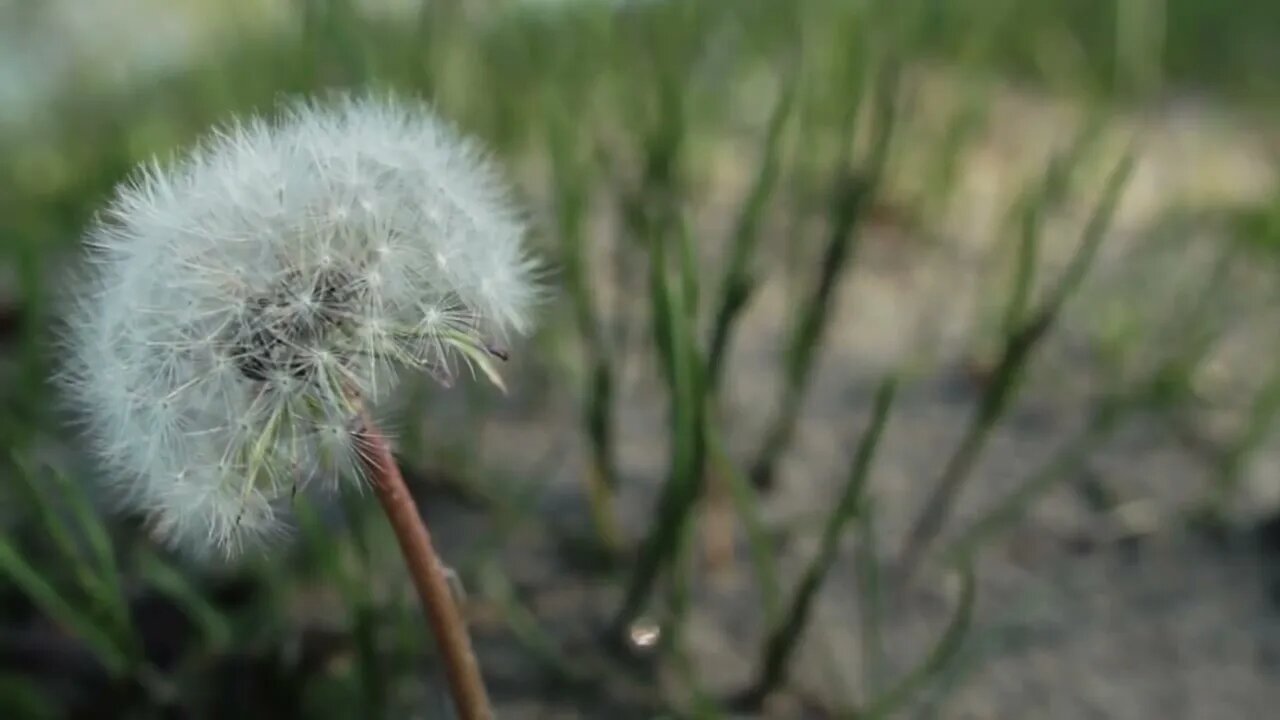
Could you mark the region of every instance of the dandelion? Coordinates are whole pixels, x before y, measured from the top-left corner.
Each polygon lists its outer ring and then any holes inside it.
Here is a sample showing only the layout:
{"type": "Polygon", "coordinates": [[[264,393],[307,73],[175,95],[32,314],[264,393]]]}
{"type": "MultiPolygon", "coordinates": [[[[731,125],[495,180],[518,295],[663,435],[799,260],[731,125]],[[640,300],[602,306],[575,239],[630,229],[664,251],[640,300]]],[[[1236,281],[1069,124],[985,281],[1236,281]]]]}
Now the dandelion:
{"type": "Polygon", "coordinates": [[[283,529],[282,512],[299,488],[314,482],[331,487],[342,478],[373,477],[426,601],[434,557],[429,540],[369,411],[393,392],[403,371],[423,371],[448,384],[460,369],[478,370],[500,384],[493,363],[506,355],[495,344],[529,328],[537,292],[536,267],[523,242],[523,227],[498,177],[476,146],[455,133],[422,105],[389,99],[347,98],[291,105],[276,119],[254,119],[226,126],[169,166],[150,165],[123,187],[89,237],[91,265],[69,315],[67,387],[124,506],[147,515],[158,538],[190,551],[230,555],[283,529]]]}
{"type": "Polygon", "coordinates": [[[257,118],[222,129],[169,167],[149,166],[121,190],[89,239],[93,272],[70,317],[70,389],[125,506],[148,515],[159,538],[187,549],[235,554],[249,543],[280,532],[282,505],[303,485],[360,476],[359,414],[391,393],[404,369],[425,371],[447,384],[462,365],[480,369],[496,381],[494,341],[528,328],[535,292],[534,265],[522,242],[522,226],[494,172],[477,150],[417,103],[347,98],[324,104],[295,104],[274,122],[257,118]]]}

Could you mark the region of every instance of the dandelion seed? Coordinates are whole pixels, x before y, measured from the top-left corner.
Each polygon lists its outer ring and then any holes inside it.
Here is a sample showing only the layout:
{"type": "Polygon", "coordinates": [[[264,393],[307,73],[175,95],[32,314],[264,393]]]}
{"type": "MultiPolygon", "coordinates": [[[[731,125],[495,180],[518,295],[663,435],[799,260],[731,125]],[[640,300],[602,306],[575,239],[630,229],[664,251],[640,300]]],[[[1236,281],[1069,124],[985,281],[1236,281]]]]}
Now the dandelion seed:
{"type": "Polygon", "coordinates": [[[65,384],[126,507],[144,513],[162,540],[198,553],[234,554],[247,544],[281,532],[281,510],[303,484],[359,474],[361,449],[352,434],[360,412],[386,398],[406,370],[451,379],[454,354],[500,383],[489,361],[507,358],[493,340],[528,330],[538,290],[536,265],[523,243],[523,226],[497,176],[475,145],[455,133],[422,105],[394,100],[343,97],[329,102],[293,104],[274,119],[253,119],[226,126],[169,166],[148,165],[123,187],[89,237],[91,266],[69,312],[65,384]]]}

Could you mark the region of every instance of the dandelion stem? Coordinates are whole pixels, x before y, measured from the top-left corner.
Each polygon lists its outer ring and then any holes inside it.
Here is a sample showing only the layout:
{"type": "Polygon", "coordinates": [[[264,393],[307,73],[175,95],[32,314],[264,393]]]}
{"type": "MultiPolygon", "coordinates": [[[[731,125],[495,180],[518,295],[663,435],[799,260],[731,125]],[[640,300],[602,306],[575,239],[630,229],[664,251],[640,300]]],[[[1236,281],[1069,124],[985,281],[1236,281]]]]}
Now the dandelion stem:
{"type": "Polygon", "coordinates": [[[429,533],[384,437],[367,413],[363,412],[361,418],[363,428],[359,434],[365,464],[369,470],[375,492],[394,531],[438,646],[443,661],[458,717],[464,720],[492,720],[493,716],[478,664],[463,619],[452,594],[441,562],[433,547],[429,533]]]}

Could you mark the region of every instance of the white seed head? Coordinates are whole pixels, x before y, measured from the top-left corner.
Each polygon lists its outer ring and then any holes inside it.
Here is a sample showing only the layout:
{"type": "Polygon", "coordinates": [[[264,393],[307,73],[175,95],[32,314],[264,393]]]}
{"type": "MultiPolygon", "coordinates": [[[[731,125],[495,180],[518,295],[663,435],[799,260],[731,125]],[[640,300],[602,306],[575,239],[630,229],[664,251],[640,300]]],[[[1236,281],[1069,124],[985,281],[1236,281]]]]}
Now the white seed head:
{"type": "Polygon", "coordinates": [[[280,511],[301,484],[360,475],[359,449],[353,435],[360,409],[387,397],[404,369],[425,370],[445,381],[459,358],[493,377],[490,339],[528,330],[538,292],[536,264],[526,250],[522,221],[512,209],[504,186],[476,146],[439,121],[425,105],[395,99],[344,98],[291,105],[275,119],[256,118],[225,127],[167,167],[152,164],[123,186],[89,236],[90,272],[78,283],[67,321],[65,385],[125,506],[148,515],[159,537],[188,550],[228,554],[281,529],[280,511]]]}

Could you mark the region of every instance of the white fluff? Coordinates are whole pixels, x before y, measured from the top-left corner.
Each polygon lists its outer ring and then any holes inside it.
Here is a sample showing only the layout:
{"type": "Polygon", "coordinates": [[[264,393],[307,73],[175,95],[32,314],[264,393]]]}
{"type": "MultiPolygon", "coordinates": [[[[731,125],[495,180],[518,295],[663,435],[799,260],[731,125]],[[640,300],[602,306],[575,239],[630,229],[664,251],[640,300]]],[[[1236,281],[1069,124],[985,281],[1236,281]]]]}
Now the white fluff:
{"type": "Polygon", "coordinates": [[[69,321],[66,385],[125,507],[147,514],[159,538],[188,550],[233,555],[248,542],[280,531],[282,506],[303,483],[359,476],[358,449],[352,437],[358,403],[375,404],[394,388],[401,368],[424,369],[445,380],[451,375],[451,354],[490,373],[487,338],[528,330],[538,289],[522,226],[498,177],[474,144],[458,136],[421,104],[384,99],[345,99],[292,105],[276,120],[258,118],[225,127],[168,167],[148,166],[120,189],[89,237],[91,272],[78,286],[69,321]]]}

